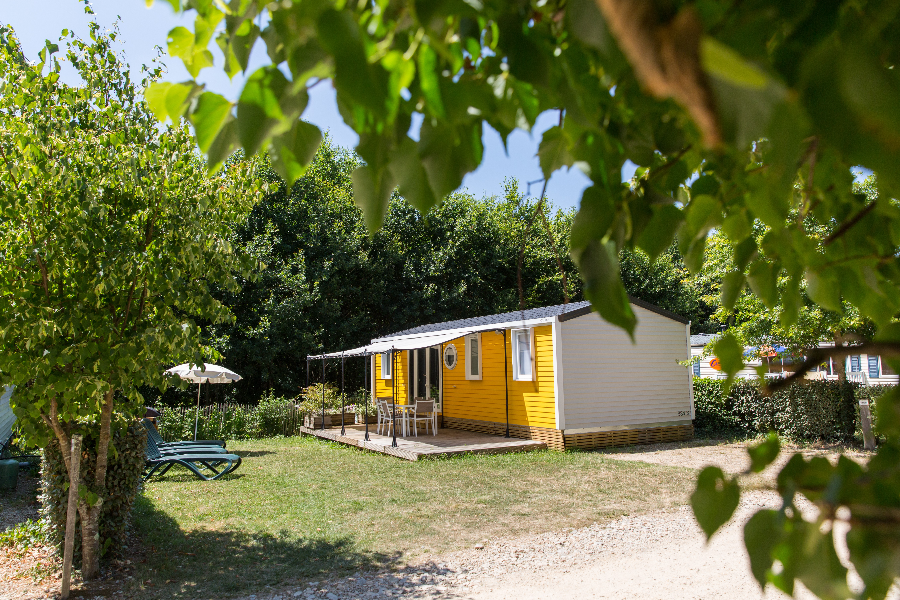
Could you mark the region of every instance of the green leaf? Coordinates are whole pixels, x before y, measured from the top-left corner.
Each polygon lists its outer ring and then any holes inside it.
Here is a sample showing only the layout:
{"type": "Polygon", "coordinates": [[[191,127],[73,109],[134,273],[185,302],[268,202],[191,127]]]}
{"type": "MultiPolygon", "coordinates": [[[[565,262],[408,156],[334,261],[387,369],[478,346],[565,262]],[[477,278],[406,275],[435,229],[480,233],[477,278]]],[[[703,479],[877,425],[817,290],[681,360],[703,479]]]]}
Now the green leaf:
{"type": "Polygon", "coordinates": [[[294,124],[290,131],[274,138],[275,159],[273,165],[286,182],[289,187],[300,177],[305,173],[307,167],[312,160],[322,141],[322,134],[318,127],[307,122],[298,120],[294,124]]]}
{"type": "Polygon", "coordinates": [[[737,300],[744,288],[746,280],[744,274],[740,272],[729,272],[723,277],[721,289],[721,299],[722,305],[725,310],[732,311],[737,300]]]}
{"type": "Polygon", "coordinates": [[[223,125],[231,116],[232,103],[220,95],[210,92],[204,92],[199,96],[196,106],[189,116],[190,121],[194,127],[195,135],[199,147],[204,153],[208,151],[223,125]]]}
{"type": "Polygon", "coordinates": [[[770,432],[764,441],[752,446],[748,447],[748,453],[751,459],[750,471],[754,473],[758,473],[762,471],[775,460],[780,452],[780,441],[778,436],[775,432],[770,432]]]}
{"type": "Polygon", "coordinates": [[[649,222],[637,238],[637,245],[643,249],[653,262],[670,247],[678,229],[684,219],[684,215],[682,211],[672,204],[651,207],[653,214],[649,222]]]}
{"type": "Polygon", "coordinates": [[[743,348],[731,332],[727,332],[718,338],[713,347],[713,352],[718,358],[723,371],[731,377],[744,367],[743,356],[743,348]]]}
{"type": "Polygon", "coordinates": [[[166,105],[166,96],[168,91],[174,84],[167,82],[154,82],[149,85],[145,91],[144,96],[148,106],[160,122],[165,122],[169,114],[166,105]]]}
{"type": "Polygon", "coordinates": [[[168,34],[167,46],[169,54],[174,57],[189,61],[192,59],[194,48],[194,34],[188,29],[182,26],[178,26],[170,30],[168,34]]]}
{"type": "Polygon", "coordinates": [[[425,44],[419,47],[418,56],[418,72],[420,85],[428,107],[434,116],[441,118],[446,118],[446,113],[441,95],[438,72],[439,65],[437,55],[430,45],[425,44]]]}
{"type": "Polygon", "coordinates": [[[708,466],[702,470],[697,479],[697,486],[690,499],[694,514],[697,521],[709,540],[720,527],[730,520],[739,503],[740,491],[738,483],[734,480],[726,477],[720,467],[708,466]]]}
{"type": "Polygon", "coordinates": [[[389,168],[393,178],[397,181],[401,195],[423,214],[427,214],[429,210],[437,204],[438,200],[433,193],[428,181],[427,174],[419,157],[416,143],[409,136],[404,136],[399,145],[391,150],[389,168]]]}
{"type": "Polygon", "coordinates": [[[544,132],[539,146],[538,153],[541,168],[545,179],[549,179],[554,172],[563,167],[570,167],[575,162],[570,150],[571,143],[564,130],[556,125],[544,132]]]}
{"type": "Polygon", "coordinates": [[[764,509],[755,513],[747,522],[744,527],[744,540],[750,560],[751,571],[762,589],[767,585],[767,573],[772,567],[774,562],[773,551],[780,541],[782,534],[781,522],[782,518],[778,512],[773,510],[764,509]]]}
{"type": "Polygon", "coordinates": [[[829,310],[839,312],[843,310],[840,294],[840,286],[837,280],[830,277],[828,272],[817,272],[810,269],[806,271],[806,289],[809,296],[815,303],[829,310]]]}
{"type": "Polygon", "coordinates": [[[210,171],[216,171],[224,162],[227,158],[231,156],[238,147],[237,134],[237,125],[235,119],[228,119],[220,129],[214,140],[211,144],[207,152],[208,162],[208,167],[210,171]]]}
{"type": "Polygon", "coordinates": [[[273,136],[289,130],[294,120],[302,114],[308,102],[308,95],[305,89],[296,90],[278,68],[271,66],[259,68],[247,80],[237,105],[237,124],[238,138],[245,151],[249,154],[254,154],[273,136]]]}
{"type": "Polygon", "coordinates": [[[777,304],[778,300],[777,277],[776,267],[763,259],[755,260],[751,265],[748,276],[748,281],[752,291],[770,308],[774,308],[777,304]]]}
{"type": "Polygon", "coordinates": [[[579,209],[574,218],[570,236],[570,248],[575,249],[583,248],[593,241],[603,240],[607,235],[616,215],[614,200],[609,191],[596,185],[586,189],[583,193],[579,209]]]}
{"type": "Polygon", "coordinates": [[[578,266],[585,284],[584,292],[593,307],[605,320],[624,329],[633,340],[636,320],[620,276],[616,250],[613,242],[592,241],[583,248],[572,252],[573,258],[578,266]]]}
{"type": "Polygon", "coordinates": [[[367,165],[354,170],[351,176],[353,187],[354,199],[362,210],[368,230],[374,234],[382,225],[387,209],[394,183],[386,169],[377,170],[367,165]]]}
{"type": "Polygon", "coordinates": [[[735,51],[711,37],[705,36],[701,42],[701,60],[704,70],[713,75],[738,86],[760,90],[765,88],[768,84],[768,76],[755,66],[745,60],[735,51]]]}

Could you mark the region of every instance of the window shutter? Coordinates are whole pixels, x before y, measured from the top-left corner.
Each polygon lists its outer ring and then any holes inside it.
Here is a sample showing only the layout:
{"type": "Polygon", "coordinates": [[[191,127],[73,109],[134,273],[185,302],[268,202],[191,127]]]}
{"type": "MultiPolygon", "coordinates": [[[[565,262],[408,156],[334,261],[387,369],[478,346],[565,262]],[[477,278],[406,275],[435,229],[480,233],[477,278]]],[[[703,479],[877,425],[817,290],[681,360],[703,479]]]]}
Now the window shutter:
{"type": "Polygon", "coordinates": [[[879,357],[870,355],[868,357],[868,374],[869,378],[879,378],[879,357]]]}
{"type": "Polygon", "coordinates": [[[851,356],[850,359],[851,372],[861,372],[861,358],[858,354],[857,356],[851,356]]]}
{"type": "Polygon", "coordinates": [[[700,369],[700,365],[699,361],[693,363],[693,375],[699,377],[701,374],[700,369]]]}

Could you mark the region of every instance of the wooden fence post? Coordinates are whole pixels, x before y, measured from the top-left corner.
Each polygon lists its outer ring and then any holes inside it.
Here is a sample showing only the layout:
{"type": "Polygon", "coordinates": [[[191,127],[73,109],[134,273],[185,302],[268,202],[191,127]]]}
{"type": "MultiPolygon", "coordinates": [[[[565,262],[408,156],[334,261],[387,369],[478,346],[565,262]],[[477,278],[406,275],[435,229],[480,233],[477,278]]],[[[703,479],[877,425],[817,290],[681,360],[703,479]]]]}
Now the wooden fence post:
{"type": "Polygon", "coordinates": [[[73,562],[75,531],[75,522],[77,515],[78,484],[80,476],[80,468],[82,436],[76,434],[71,441],[71,445],[68,502],[64,546],[63,570],[61,588],[61,600],[67,600],[69,596],[72,562],[73,562]]]}
{"type": "Polygon", "coordinates": [[[867,450],[875,450],[875,440],[872,428],[872,424],[871,413],[868,399],[860,399],[859,402],[860,418],[864,441],[864,448],[867,450]]]}

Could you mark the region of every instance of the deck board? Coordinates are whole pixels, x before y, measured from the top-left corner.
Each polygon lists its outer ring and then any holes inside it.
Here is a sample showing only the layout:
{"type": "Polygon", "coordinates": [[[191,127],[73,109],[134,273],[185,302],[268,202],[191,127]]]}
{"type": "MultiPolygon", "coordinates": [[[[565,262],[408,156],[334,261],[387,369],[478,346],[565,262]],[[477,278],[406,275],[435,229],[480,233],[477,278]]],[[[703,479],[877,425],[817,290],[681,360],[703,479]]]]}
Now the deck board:
{"type": "Polygon", "coordinates": [[[392,447],[392,437],[375,434],[373,424],[369,429],[369,441],[365,441],[365,425],[353,425],[345,428],[345,433],[342,437],[339,429],[312,429],[301,426],[300,431],[304,434],[412,461],[427,458],[467,453],[477,453],[481,454],[517,452],[546,449],[546,443],[540,441],[514,438],[508,438],[480,433],[450,429],[439,429],[437,435],[425,434],[403,438],[397,435],[397,447],[392,447]]]}

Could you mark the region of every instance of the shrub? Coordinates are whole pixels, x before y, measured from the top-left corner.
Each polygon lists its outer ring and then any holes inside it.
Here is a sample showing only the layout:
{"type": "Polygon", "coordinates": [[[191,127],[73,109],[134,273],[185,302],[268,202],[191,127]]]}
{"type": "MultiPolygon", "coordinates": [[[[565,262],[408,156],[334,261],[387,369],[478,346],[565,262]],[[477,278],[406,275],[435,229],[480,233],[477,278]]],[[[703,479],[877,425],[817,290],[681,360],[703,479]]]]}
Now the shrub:
{"type": "MultiPolygon", "coordinates": [[[[134,500],[138,492],[146,457],[146,430],[138,423],[116,428],[112,431],[111,452],[106,478],[107,494],[104,500],[100,521],[100,542],[101,554],[118,553],[124,546],[126,530],[134,500]]],[[[48,539],[62,552],[65,530],[68,499],[68,479],[65,464],[57,440],[53,439],[44,450],[42,468],[41,503],[42,521],[46,524],[48,539]]],[[[82,480],[93,480],[96,461],[96,428],[83,427],[72,433],[84,435],[80,474],[82,480]]],[[[75,535],[75,558],[80,562],[81,535],[75,535]]],[[[76,527],[80,528],[80,515],[76,521],[76,527]]]]}
{"type": "Polygon", "coordinates": [[[857,400],[858,385],[839,381],[812,381],[802,384],[797,384],[768,396],[761,394],[759,380],[745,379],[735,381],[728,395],[724,394],[724,380],[694,378],[695,428],[706,433],[719,433],[738,432],[752,434],[773,431],[798,440],[850,441],[858,435],[859,423],[857,400]]]}

